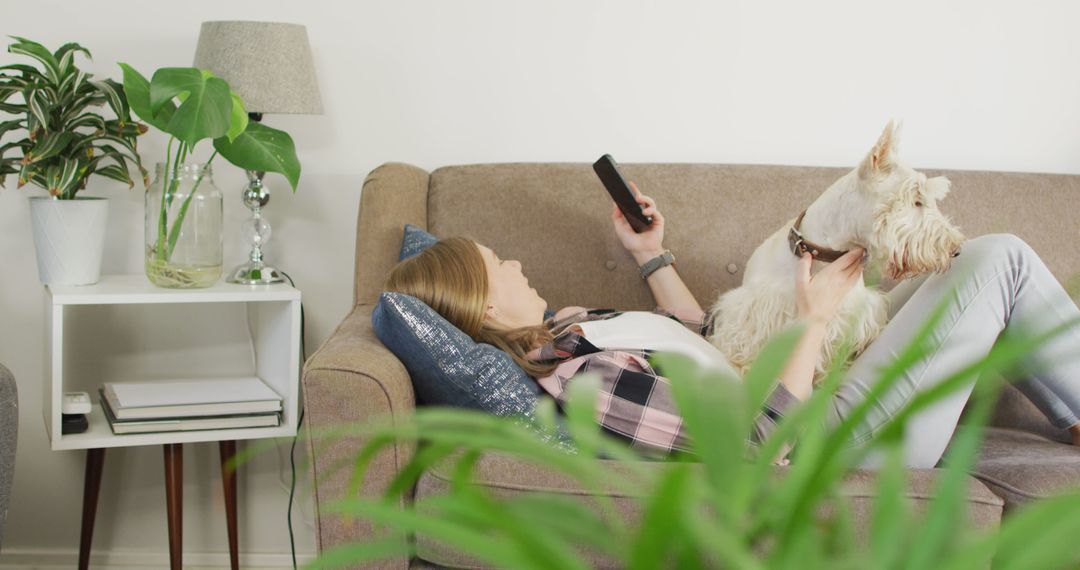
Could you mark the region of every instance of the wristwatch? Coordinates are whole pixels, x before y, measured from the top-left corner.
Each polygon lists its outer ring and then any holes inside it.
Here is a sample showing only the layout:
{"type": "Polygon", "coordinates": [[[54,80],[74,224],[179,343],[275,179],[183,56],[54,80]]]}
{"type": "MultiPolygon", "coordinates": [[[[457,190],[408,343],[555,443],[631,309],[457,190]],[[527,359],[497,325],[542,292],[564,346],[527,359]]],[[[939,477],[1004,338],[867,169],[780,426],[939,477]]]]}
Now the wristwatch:
{"type": "Polygon", "coordinates": [[[657,270],[663,267],[674,264],[675,258],[670,250],[665,250],[662,254],[650,259],[639,267],[640,274],[643,280],[645,280],[653,273],[657,270]]]}

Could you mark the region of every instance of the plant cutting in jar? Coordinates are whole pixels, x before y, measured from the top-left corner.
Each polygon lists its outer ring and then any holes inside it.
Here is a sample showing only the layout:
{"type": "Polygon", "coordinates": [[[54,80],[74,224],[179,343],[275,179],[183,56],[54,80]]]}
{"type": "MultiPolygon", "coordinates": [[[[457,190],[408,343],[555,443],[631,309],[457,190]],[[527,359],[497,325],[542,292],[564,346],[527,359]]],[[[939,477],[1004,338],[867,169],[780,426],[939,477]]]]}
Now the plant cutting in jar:
{"type": "MultiPolygon", "coordinates": [[[[129,65],[120,63],[124,77],[123,88],[132,111],[147,123],[169,135],[164,162],[159,171],[162,196],[156,212],[146,212],[148,221],[157,218],[150,235],[151,227],[148,222],[146,261],[147,276],[156,284],[171,287],[194,287],[210,285],[205,280],[206,267],[190,267],[173,259],[185,230],[185,220],[211,163],[219,154],[232,164],[242,169],[281,173],[295,192],[301,169],[291,137],[284,132],[250,120],[241,98],[231,91],[226,81],[205,70],[194,68],[160,68],[149,80],[129,65]],[[192,188],[180,191],[186,162],[193,156],[197,144],[208,139],[212,141],[214,151],[203,165],[195,168],[192,188]]],[[[217,259],[211,283],[220,275],[220,232],[217,247],[217,259]]]]}

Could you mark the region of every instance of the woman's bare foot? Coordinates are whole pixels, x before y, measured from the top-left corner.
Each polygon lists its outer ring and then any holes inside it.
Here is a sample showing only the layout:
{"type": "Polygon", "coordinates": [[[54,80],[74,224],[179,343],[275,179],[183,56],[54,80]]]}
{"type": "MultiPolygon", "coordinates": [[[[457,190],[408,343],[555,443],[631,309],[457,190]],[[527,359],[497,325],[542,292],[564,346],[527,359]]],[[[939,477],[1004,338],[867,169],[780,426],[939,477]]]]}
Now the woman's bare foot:
{"type": "Polygon", "coordinates": [[[1067,429],[1069,430],[1073,445],[1080,446],[1080,422],[1067,429]]]}

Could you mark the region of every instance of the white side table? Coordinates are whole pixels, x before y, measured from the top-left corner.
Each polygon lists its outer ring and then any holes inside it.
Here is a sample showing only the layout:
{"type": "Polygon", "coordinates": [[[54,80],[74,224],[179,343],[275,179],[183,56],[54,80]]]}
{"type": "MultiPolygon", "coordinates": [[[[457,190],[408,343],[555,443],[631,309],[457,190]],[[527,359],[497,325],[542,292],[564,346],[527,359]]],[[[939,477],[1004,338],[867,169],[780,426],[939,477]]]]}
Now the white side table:
{"type": "Polygon", "coordinates": [[[220,282],[209,288],[184,290],[157,288],[141,275],[104,275],[98,284],[87,286],[52,286],[46,288],[46,380],[43,384],[43,415],[52,450],[87,449],[79,568],[87,569],[105,448],[125,446],[164,445],[166,491],[171,567],[181,568],[181,538],[182,443],[218,441],[220,448],[232,568],[238,568],[235,473],[223,466],[235,453],[237,440],[296,436],[298,420],[301,322],[300,317],[301,292],[286,284],[246,286],[220,282]],[[251,339],[254,346],[254,375],[262,379],[283,398],[283,417],[281,425],[272,427],[113,435],[95,394],[90,397],[95,403],[88,417],[89,426],[86,432],[78,434],[61,434],[61,406],[65,385],[65,346],[79,340],[65,335],[65,321],[78,305],[116,306],[123,305],[144,305],[147,312],[164,305],[187,304],[230,304],[246,304],[246,311],[252,316],[251,339]]]}

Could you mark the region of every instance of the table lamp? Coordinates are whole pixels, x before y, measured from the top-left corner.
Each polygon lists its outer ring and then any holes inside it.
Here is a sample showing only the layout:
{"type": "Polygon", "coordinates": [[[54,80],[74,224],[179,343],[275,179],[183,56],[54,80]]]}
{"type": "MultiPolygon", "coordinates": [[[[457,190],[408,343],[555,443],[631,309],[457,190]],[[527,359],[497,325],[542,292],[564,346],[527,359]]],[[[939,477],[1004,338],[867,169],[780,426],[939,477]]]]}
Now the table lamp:
{"type": "MultiPolygon", "coordinates": [[[[305,26],[296,24],[247,21],[211,21],[202,23],[194,61],[194,67],[208,70],[227,81],[233,92],[241,97],[252,121],[262,121],[262,114],[322,114],[322,108],[307,34],[305,26]]],[[[270,224],[262,218],[261,209],[267,205],[270,195],[263,183],[264,172],[247,171],[248,183],[242,194],[243,203],[252,210],[253,218],[245,225],[244,234],[253,242],[248,261],[235,268],[227,277],[228,283],[263,284],[278,283],[284,280],[281,270],[264,262],[262,249],[271,237],[270,224]]]]}

